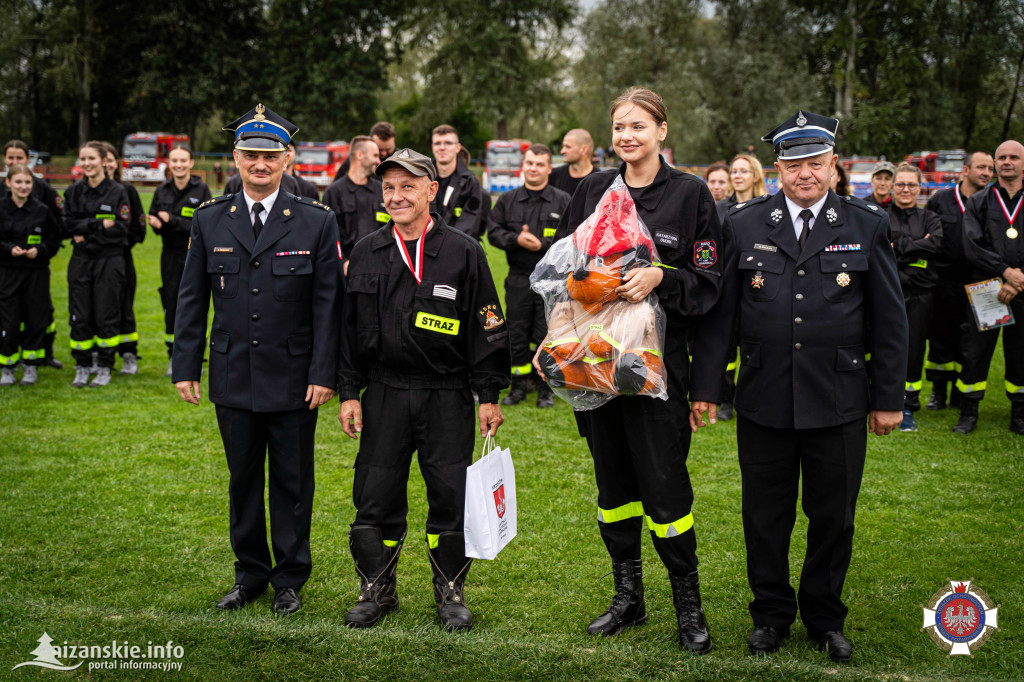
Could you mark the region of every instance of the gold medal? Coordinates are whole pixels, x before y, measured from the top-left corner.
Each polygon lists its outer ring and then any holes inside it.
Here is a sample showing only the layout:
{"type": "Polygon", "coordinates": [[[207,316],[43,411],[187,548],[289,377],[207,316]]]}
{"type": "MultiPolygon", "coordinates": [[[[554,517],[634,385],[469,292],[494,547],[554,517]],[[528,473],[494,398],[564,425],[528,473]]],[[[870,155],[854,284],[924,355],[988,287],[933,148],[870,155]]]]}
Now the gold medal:
{"type": "Polygon", "coordinates": [[[841,272],[836,276],[836,280],[837,284],[841,287],[845,287],[849,285],[851,281],[850,275],[845,272],[841,272]]]}
{"type": "Polygon", "coordinates": [[[1011,227],[1006,231],[1007,238],[1012,239],[1016,239],[1018,236],[1018,232],[1015,228],[1011,227]]]}
{"type": "Polygon", "coordinates": [[[764,284],[764,279],[759,271],[752,280],[751,284],[753,288],[758,289],[762,288],[764,284]]]}

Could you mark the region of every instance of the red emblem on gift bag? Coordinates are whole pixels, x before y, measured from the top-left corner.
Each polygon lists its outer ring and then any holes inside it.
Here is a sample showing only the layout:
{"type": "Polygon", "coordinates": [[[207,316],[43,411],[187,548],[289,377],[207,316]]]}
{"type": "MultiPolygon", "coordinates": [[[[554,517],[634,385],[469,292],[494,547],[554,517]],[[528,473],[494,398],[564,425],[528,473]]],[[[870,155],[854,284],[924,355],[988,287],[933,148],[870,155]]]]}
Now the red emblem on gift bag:
{"type": "Polygon", "coordinates": [[[502,518],[505,511],[505,502],[504,487],[503,484],[498,487],[498,489],[493,491],[495,501],[495,505],[498,516],[502,518]]]}

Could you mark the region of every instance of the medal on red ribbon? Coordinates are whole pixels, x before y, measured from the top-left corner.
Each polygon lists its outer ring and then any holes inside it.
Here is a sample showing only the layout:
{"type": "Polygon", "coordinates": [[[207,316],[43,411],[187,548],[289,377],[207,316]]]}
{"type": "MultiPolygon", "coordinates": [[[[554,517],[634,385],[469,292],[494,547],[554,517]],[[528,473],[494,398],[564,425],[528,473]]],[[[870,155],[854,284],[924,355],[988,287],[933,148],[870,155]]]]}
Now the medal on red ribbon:
{"type": "Polygon", "coordinates": [[[399,249],[399,252],[404,262],[412,273],[418,284],[421,283],[422,277],[423,253],[423,244],[426,234],[432,226],[432,219],[429,219],[425,230],[417,240],[415,251],[415,262],[413,262],[403,240],[400,236],[397,229],[394,229],[394,237],[399,249]]]}
{"type": "Polygon", "coordinates": [[[1019,199],[1012,213],[1009,212],[1004,201],[1003,202],[1002,196],[997,187],[993,186],[993,191],[996,195],[1002,211],[1010,226],[1006,231],[1006,236],[1010,239],[1016,239],[1018,236],[1018,232],[1013,225],[1016,218],[1024,201],[1024,195],[1019,199]]]}

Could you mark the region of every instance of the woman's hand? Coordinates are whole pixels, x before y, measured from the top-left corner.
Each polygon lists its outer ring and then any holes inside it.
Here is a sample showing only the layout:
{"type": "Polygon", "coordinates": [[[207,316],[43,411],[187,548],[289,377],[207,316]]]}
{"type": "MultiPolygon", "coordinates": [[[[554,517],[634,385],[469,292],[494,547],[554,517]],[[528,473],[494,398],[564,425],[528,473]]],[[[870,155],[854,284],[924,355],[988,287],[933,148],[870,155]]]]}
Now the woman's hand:
{"type": "Polygon", "coordinates": [[[641,302],[663,281],[663,272],[660,267],[651,266],[630,270],[623,278],[623,284],[615,289],[619,297],[633,303],[641,302]]]}

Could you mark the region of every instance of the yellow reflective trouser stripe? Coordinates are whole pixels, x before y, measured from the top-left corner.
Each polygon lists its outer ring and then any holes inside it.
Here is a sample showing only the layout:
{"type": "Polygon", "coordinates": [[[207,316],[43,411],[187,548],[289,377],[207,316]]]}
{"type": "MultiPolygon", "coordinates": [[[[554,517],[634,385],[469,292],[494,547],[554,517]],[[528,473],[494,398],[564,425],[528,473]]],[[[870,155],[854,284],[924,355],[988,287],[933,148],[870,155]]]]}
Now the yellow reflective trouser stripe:
{"type": "Polygon", "coordinates": [[[613,509],[606,510],[598,507],[598,521],[605,523],[612,523],[636,517],[644,517],[644,512],[642,502],[638,501],[634,501],[613,509]]]}
{"type": "MultiPolygon", "coordinates": [[[[399,541],[395,540],[382,540],[382,542],[385,546],[393,548],[397,546],[399,541]]],[[[436,546],[436,542],[435,540],[435,544],[436,546]]]]}
{"type": "Polygon", "coordinates": [[[22,350],[22,358],[26,360],[46,359],[46,353],[45,349],[40,349],[38,350],[22,350]]]}
{"type": "Polygon", "coordinates": [[[174,343],[174,334],[166,334],[165,337],[165,343],[174,343]]]}
{"type": "Polygon", "coordinates": [[[1007,393],[1016,394],[1024,393],[1024,386],[1019,386],[1008,381],[1005,381],[1005,389],[1007,393]]]}
{"type": "Polygon", "coordinates": [[[435,534],[427,533],[428,547],[431,549],[436,549],[438,546],[439,538],[439,534],[435,534]]]}
{"type": "Polygon", "coordinates": [[[92,348],[95,344],[95,339],[90,339],[79,341],[75,341],[74,339],[70,339],[70,345],[71,349],[76,350],[88,350],[92,348]]]}
{"type": "Polygon", "coordinates": [[[7,356],[0,354],[0,365],[5,366],[15,365],[19,361],[20,357],[20,353],[16,352],[13,356],[7,356]]]}
{"type": "Polygon", "coordinates": [[[693,527],[693,515],[691,513],[677,520],[667,524],[660,524],[655,522],[649,516],[645,516],[646,522],[649,530],[655,533],[658,537],[665,538],[675,537],[689,530],[693,527]]]}
{"type": "Polygon", "coordinates": [[[382,223],[386,223],[390,221],[390,215],[384,212],[375,212],[375,217],[376,221],[382,223]]]}
{"type": "Polygon", "coordinates": [[[523,365],[517,366],[512,366],[511,371],[513,375],[521,375],[530,374],[532,370],[532,364],[528,363],[523,365]]]}
{"type": "Polygon", "coordinates": [[[986,390],[987,382],[983,381],[973,384],[966,384],[960,378],[956,382],[957,389],[962,393],[972,393],[984,391],[986,390]]]}
{"type": "Polygon", "coordinates": [[[916,382],[905,382],[905,391],[920,391],[922,387],[923,381],[918,381],[916,382]]]}
{"type": "Polygon", "coordinates": [[[602,331],[599,333],[599,337],[609,343],[610,345],[621,353],[623,349],[621,345],[609,335],[606,332],[602,331]]]}
{"type": "Polygon", "coordinates": [[[953,362],[954,366],[953,369],[959,374],[962,370],[962,364],[958,362],[953,362]]]}
{"type": "Polygon", "coordinates": [[[56,328],[55,326],[55,322],[51,322],[51,323],[46,329],[46,333],[54,333],[56,328]]]}
{"type": "Polygon", "coordinates": [[[953,362],[938,364],[930,361],[926,361],[925,368],[929,370],[946,371],[958,371],[957,364],[953,362]]]}
{"type": "Polygon", "coordinates": [[[659,267],[667,269],[677,270],[678,268],[659,262],[656,262],[652,265],[659,267]]]}
{"type": "Polygon", "coordinates": [[[109,347],[113,347],[119,344],[120,340],[120,335],[112,337],[106,338],[101,338],[97,337],[95,340],[96,344],[104,348],[109,347]]]}
{"type": "Polygon", "coordinates": [[[121,343],[133,342],[138,341],[139,337],[137,332],[132,332],[134,333],[126,334],[121,336],[121,343]]]}
{"type": "Polygon", "coordinates": [[[927,268],[928,264],[928,261],[924,259],[920,259],[915,262],[908,264],[912,267],[927,268]]]}
{"type": "Polygon", "coordinates": [[[563,338],[557,339],[550,342],[545,346],[549,348],[567,343],[580,343],[581,341],[579,337],[565,337],[563,338]]]}

